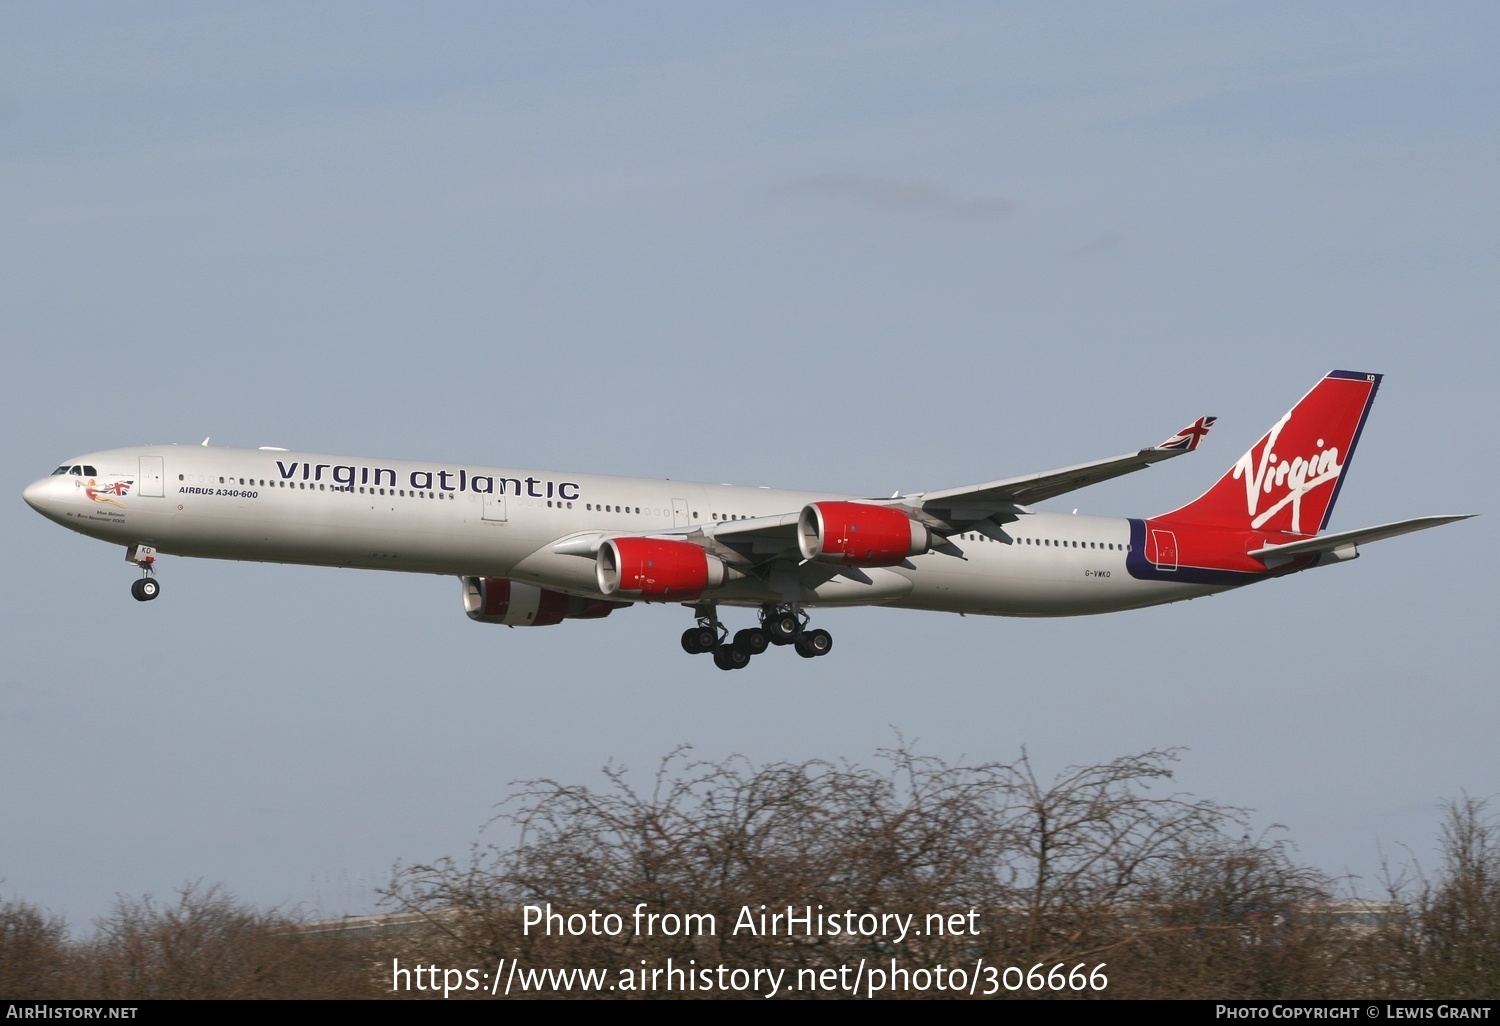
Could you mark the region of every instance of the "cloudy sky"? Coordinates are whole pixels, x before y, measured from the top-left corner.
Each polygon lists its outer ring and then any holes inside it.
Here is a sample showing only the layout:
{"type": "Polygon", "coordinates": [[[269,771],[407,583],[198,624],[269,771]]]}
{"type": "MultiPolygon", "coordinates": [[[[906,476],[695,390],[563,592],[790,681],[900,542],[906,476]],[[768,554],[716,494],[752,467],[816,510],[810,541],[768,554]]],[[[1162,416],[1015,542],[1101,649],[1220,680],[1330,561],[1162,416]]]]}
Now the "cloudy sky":
{"type": "Polygon", "coordinates": [[[1429,857],[1442,798],[1497,794],[1495,325],[1500,322],[1500,14],[1484,4],[858,4],[10,4],[0,8],[0,340],[5,356],[3,523],[14,542],[0,598],[0,898],[26,898],[84,925],[121,893],[166,895],[186,881],[220,882],[249,901],[331,915],[369,911],[391,868],[509,837],[486,823],[517,778],[596,783],[609,759],[646,774],[679,742],[710,758],[867,760],[902,733],[923,752],[955,760],[1015,759],[1024,745],[1044,774],[1157,747],[1185,746],[1177,785],[1286,827],[1306,861],[1374,888],[1381,853],[1429,857]],[[1197,455],[1050,504],[1104,514],[1149,515],[1197,495],[1322,374],[1335,367],[1387,374],[1331,525],[1340,530],[1428,513],[1487,512],[1481,519],[1367,547],[1360,561],[1189,604],[1088,619],[1007,620],[870,609],[819,613],[836,649],[816,662],[775,653],[732,675],[679,650],[685,610],[656,607],[530,632],[469,623],[455,579],[163,558],[161,600],[136,604],[121,551],[59,529],[22,504],[20,490],[72,454],[141,442],[199,442],[878,494],[958,485],[1055,467],[1149,445],[1203,412],[1221,420],[1197,455]]]}

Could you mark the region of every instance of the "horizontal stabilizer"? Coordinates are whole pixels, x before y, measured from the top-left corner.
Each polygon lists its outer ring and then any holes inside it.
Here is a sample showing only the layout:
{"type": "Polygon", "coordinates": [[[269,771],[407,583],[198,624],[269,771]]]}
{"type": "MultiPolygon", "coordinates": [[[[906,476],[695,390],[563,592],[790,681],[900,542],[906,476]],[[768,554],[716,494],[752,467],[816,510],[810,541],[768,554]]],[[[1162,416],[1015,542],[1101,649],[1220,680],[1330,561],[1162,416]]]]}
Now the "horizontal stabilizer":
{"type": "Polygon", "coordinates": [[[1288,557],[1333,551],[1345,547],[1397,536],[1469,518],[1475,514],[1445,515],[1423,517],[1366,528],[1323,535],[1314,538],[1278,545],[1270,545],[1248,552],[1250,557],[1262,560],[1279,557],[1288,557]]]}

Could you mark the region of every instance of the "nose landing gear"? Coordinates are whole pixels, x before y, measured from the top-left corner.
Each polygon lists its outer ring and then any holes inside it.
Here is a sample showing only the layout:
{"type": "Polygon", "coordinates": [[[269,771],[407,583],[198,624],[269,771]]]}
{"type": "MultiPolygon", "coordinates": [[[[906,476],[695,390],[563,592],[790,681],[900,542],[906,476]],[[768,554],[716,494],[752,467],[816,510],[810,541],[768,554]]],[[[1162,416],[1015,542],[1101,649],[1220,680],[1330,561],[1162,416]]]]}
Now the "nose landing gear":
{"type": "Polygon", "coordinates": [[[131,594],[136,600],[143,602],[155,599],[160,594],[160,586],[154,575],[155,550],[153,546],[135,545],[128,548],[125,560],[140,567],[143,576],[131,585],[131,594]]]}

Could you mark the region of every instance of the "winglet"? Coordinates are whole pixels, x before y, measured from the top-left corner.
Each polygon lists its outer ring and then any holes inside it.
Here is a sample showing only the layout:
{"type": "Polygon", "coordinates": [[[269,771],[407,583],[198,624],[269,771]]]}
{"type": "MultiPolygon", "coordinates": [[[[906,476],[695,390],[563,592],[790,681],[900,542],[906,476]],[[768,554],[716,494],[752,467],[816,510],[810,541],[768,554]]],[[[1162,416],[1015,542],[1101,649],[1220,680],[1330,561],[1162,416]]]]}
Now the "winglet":
{"type": "Polygon", "coordinates": [[[1203,416],[1154,448],[1159,451],[1176,451],[1189,452],[1194,451],[1216,422],[1217,418],[1213,416],[1203,416]]]}

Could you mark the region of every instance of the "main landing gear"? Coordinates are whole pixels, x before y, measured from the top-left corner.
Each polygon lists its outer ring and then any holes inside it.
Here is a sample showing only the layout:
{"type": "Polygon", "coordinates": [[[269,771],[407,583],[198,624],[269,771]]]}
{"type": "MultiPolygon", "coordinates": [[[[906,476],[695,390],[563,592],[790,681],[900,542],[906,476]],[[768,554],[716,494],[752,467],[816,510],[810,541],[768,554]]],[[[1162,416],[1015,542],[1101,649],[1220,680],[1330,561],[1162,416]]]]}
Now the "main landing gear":
{"type": "Polygon", "coordinates": [[[752,657],[765,652],[770,645],[791,645],[803,658],[812,658],[826,654],[832,649],[832,637],[825,629],[806,630],[807,614],[788,606],[765,606],[761,613],[761,626],[737,631],[730,642],[728,632],[717,618],[716,605],[696,606],[697,625],[682,634],[682,647],[690,654],[712,653],[715,665],[724,670],[741,669],[748,665],[752,657]]]}
{"type": "Polygon", "coordinates": [[[727,630],[717,618],[716,606],[710,605],[696,607],[697,625],[682,634],[682,647],[690,654],[712,653],[716,665],[723,670],[740,669],[747,666],[752,656],[764,650],[767,643],[760,631],[740,631],[730,643],[727,630]]]}
{"type": "Polygon", "coordinates": [[[131,594],[136,600],[143,602],[155,599],[160,594],[160,586],[154,575],[155,550],[153,546],[137,545],[127,549],[126,560],[141,568],[143,576],[131,585],[131,594]]]}

